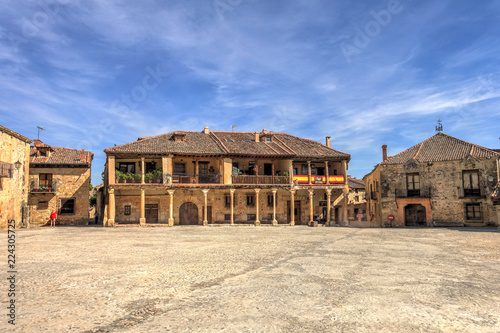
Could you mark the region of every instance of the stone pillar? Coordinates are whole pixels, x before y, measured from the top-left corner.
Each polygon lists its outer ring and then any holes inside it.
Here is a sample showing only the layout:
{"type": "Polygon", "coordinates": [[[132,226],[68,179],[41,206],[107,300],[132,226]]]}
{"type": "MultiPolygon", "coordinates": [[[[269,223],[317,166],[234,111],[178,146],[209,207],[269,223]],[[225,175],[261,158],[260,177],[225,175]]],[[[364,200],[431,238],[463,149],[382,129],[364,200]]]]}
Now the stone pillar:
{"type": "MultiPolygon", "coordinates": [[[[145,211],[145,189],[143,188],[141,188],[141,194],[140,219],[140,225],[144,225],[146,224],[145,211]]],[[[143,172],[143,176],[144,178],[144,174],[143,172]]]]}
{"type": "Polygon", "coordinates": [[[278,222],[276,218],[276,197],[277,189],[272,189],[273,197],[273,219],[272,224],[275,226],[279,225],[278,224],[278,222]]]}
{"type": "Polygon", "coordinates": [[[348,189],[347,180],[347,164],[346,160],[343,160],[343,168],[344,184],[345,184],[347,189],[348,189]]]}
{"type": "Polygon", "coordinates": [[[311,162],[309,161],[307,161],[308,167],[308,183],[310,186],[312,182],[311,181],[311,162]]]}
{"type": "Polygon", "coordinates": [[[260,226],[259,213],[259,195],[260,189],[255,189],[256,195],[256,203],[255,201],[256,207],[256,217],[255,224],[256,226],[260,226]]]}
{"type": "Polygon", "coordinates": [[[208,201],[207,194],[208,196],[209,189],[203,189],[202,191],[204,195],[204,215],[203,226],[207,226],[208,224],[208,208],[207,210],[208,201]]]}
{"type": "Polygon", "coordinates": [[[115,202],[115,197],[114,190],[113,188],[109,188],[108,191],[109,196],[108,211],[108,226],[114,227],[115,225],[115,209],[116,211],[115,202]]]}
{"type": "Polygon", "coordinates": [[[331,189],[326,189],[327,199],[327,210],[326,225],[331,225],[331,189]]]}
{"type": "Polygon", "coordinates": [[[172,155],[168,155],[170,156],[163,156],[162,159],[163,180],[163,184],[170,185],[172,182],[173,166],[172,159],[172,155]]]}
{"type": "Polygon", "coordinates": [[[170,198],[170,210],[169,212],[170,216],[168,220],[168,224],[169,226],[173,226],[174,225],[173,210],[174,209],[173,202],[173,198],[175,190],[168,190],[168,191],[170,198]]]}
{"type": "Polygon", "coordinates": [[[108,184],[111,185],[115,184],[115,178],[116,178],[115,174],[116,164],[115,160],[115,156],[108,156],[108,184]]]}
{"type": "Polygon", "coordinates": [[[329,168],[328,161],[323,162],[325,163],[325,171],[326,179],[326,183],[327,185],[331,184],[329,182],[329,168]]]}
{"type": "Polygon", "coordinates": [[[233,225],[234,225],[234,197],[235,189],[230,189],[231,200],[230,205],[231,203],[231,211],[230,224],[233,225]]]}
{"type": "Polygon", "coordinates": [[[293,182],[293,160],[290,160],[289,163],[289,179],[290,177],[289,183],[292,184],[293,182]]]}
{"type": "Polygon", "coordinates": [[[290,225],[293,226],[295,225],[294,215],[295,211],[294,202],[295,201],[294,198],[296,190],[292,189],[291,191],[290,189],[291,195],[291,201],[290,206],[291,208],[290,215],[291,213],[290,220],[291,218],[290,225]]]}
{"type": "Polygon", "coordinates": [[[141,184],[144,184],[145,182],[145,158],[143,157],[141,157],[141,184]]]}
{"type": "Polygon", "coordinates": [[[310,212],[310,218],[309,225],[312,225],[314,221],[313,202],[313,200],[314,190],[310,189],[309,191],[308,189],[309,194],[310,212]]]}

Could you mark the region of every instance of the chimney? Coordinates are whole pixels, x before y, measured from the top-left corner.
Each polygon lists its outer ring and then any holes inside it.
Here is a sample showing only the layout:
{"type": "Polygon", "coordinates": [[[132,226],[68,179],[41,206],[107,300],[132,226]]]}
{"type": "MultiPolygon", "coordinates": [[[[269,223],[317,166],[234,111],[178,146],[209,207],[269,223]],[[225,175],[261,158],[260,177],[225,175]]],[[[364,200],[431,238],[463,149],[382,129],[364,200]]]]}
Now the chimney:
{"type": "Polygon", "coordinates": [[[268,133],[267,129],[264,128],[262,131],[263,134],[267,134],[268,133]]]}
{"type": "Polygon", "coordinates": [[[259,132],[255,132],[255,142],[260,142],[260,133],[259,132]]]}
{"type": "Polygon", "coordinates": [[[387,159],[387,145],[383,144],[385,145],[382,145],[383,161],[385,162],[387,159]]]}
{"type": "Polygon", "coordinates": [[[331,148],[331,138],[330,136],[326,136],[326,146],[330,148],[331,148]]]}
{"type": "Polygon", "coordinates": [[[209,128],[210,127],[204,127],[203,133],[208,135],[210,133],[209,128]]]}
{"type": "Polygon", "coordinates": [[[84,161],[86,162],[85,154],[84,149],[81,149],[80,156],[80,161],[84,161]]]}

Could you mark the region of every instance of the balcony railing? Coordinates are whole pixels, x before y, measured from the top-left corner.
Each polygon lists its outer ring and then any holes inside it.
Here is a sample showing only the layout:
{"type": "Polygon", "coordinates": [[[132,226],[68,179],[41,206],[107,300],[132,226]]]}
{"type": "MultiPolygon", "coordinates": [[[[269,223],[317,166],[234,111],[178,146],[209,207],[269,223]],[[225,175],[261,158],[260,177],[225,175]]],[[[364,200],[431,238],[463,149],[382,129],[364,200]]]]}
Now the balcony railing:
{"type": "Polygon", "coordinates": [[[12,178],[13,170],[13,164],[0,161],[0,178],[12,178]]]}
{"type": "Polygon", "coordinates": [[[396,193],[396,198],[430,198],[432,193],[431,192],[431,188],[429,187],[424,187],[422,188],[417,190],[397,189],[396,188],[395,195],[396,193]]]}
{"type": "Polygon", "coordinates": [[[178,173],[174,173],[172,176],[172,183],[187,184],[220,184],[221,176],[220,174],[205,174],[201,175],[200,173],[197,178],[195,174],[178,173]]]}
{"type": "Polygon", "coordinates": [[[55,183],[53,183],[46,185],[42,185],[34,184],[34,183],[30,185],[30,192],[33,193],[55,193],[57,189],[57,187],[55,183]]]}
{"type": "MultiPolygon", "coordinates": [[[[336,184],[341,185],[345,184],[344,176],[340,175],[330,175],[328,178],[328,184],[336,184]]],[[[294,175],[292,180],[296,183],[301,184],[309,184],[309,179],[308,175],[294,175]]],[[[323,184],[327,184],[326,180],[326,176],[311,175],[311,184],[316,184],[314,185],[323,184]]]]}
{"type": "MultiPolygon", "coordinates": [[[[142,182],[142,174],[124,173],[120,172],[116,172],[116,183],[141,184],[142,182]]],[[[145,176],[145,183],[163,183],[163,175],[146,173],[145,176]]]]}
{"type": "Polygon", "coordinates": [[[245,175],[238,175],[236,176],[232,176],[232,183],[235,184],[272,184],[285,185],[290,184],[290,177],[286,176],[267,176],[245,175]]]}

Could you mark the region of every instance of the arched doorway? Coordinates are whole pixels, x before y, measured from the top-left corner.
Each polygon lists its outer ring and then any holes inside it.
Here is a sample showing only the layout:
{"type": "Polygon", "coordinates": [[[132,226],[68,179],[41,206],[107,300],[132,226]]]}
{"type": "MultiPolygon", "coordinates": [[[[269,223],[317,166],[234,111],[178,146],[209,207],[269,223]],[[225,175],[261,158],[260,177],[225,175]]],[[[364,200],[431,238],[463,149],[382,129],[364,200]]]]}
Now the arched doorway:
{"type": "Polygon", "coordinates": [[[181,205],[179,209],[179,225],[197,225],[198,223],[198,209],[196,205],[194,203],[190,202],[186,202],[181,205]]]}
{"type": "Polygon", "coordinates": [[[424,206],[420,204],[410,204],[405,207],[405,226],[426,226],[426,220],[427,222],[426,214],[426,210],[424,206]]]}

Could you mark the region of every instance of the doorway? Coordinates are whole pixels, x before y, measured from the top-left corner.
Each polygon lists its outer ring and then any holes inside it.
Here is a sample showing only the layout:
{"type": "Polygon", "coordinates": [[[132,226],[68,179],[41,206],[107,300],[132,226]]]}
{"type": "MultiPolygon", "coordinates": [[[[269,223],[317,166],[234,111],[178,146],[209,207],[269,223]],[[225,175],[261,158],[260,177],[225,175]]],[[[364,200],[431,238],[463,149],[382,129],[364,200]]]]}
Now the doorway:
{"type": "Polygon", "coordinates": [[[179,225],[198,225],[198,209],[196,205],[194,203],[190,202],[186,202],[181,205],[179,209],[179,225]]]}
{"type": "MultiPolygon", "coordinates": [[[[212,216],[212,206],[207,206],[207,220],[209,224],[213,223],[212,216]]],[[[204,222],[205,218],[204,214],[205,214],[204,208],[203,206],[202,215],[202,219],[204,222]]]]}
{"type": "Polygon", "coordinates": [[[145,207],[145,213],[146,223],[158,223],[158,204],[146,204],[145,207]]]}
{"type": "MultiPolygon", "coordinates": [[[[301,202],[300,200],[296,200],[295,202],[294,200],[294,220],[296,225],[302,224],[301,221],[301,202]]],[[[291,201],[287,201],[287,222],[290,223],[291,219],[291,201]]]]}
{"type": "Polygon", "coordinates": [[[425,207],[419,204],[410,204],[405,207],[405,226],[426,226],[426,211],[425,207]]]}

